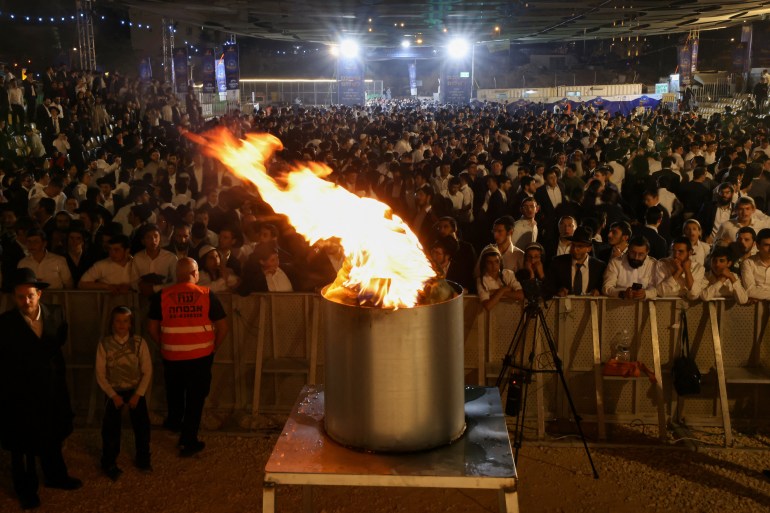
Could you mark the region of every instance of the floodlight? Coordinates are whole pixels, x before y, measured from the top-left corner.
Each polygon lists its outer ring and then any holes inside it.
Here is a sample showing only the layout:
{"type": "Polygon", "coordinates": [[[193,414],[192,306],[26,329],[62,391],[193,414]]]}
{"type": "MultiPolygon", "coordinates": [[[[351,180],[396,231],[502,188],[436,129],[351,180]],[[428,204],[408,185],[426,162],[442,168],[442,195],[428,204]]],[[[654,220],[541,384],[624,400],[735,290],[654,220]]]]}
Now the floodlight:
{"type": "Polygon", "coordinates": [[[339,55],[346,58],[353,58],[358,56],[359,52],[359,47],[358,43],[350,39],[346,39],[339,42],[339,55]]]}
{"type": "Polygon", "coordinates": [[[452,58],[457,59],[461,59],[465,57],[468,53],[470,49],[470,43],[464,39],[456,38],[451,40],[447,46],[448,55],[452,58]]]}
{"type": "Polygon", "coordinates": [[[410,41],[406,40],[403,40],[401,43],[401,47],[404,48],[409,48],[411,44],[410,41]]]}

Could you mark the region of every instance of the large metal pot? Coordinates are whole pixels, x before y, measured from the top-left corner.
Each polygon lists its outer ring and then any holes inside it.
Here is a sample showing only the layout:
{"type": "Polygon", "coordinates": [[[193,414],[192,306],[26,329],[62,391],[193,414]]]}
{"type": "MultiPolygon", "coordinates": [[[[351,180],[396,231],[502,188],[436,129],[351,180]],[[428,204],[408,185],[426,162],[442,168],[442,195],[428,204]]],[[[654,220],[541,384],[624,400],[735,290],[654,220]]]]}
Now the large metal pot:
{"type": "Polygon", "coordinates": [[[461,436],[465,428],[464,394],[463,301],[461,294],[445,303],[392,310],[349,306],[326,299],[322,299],[325,330],[325,428],[329,436],[345,446],[372,451],[397,452],[424,450],[448,444],[461,436]]]}

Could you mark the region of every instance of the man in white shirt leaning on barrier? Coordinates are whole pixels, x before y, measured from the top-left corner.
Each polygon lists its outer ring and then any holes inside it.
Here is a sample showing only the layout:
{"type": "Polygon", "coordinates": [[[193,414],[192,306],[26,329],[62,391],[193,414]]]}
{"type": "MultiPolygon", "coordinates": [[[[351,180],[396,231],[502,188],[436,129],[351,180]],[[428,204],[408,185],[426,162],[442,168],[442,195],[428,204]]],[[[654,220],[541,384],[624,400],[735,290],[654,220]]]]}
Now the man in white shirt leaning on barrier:
{"type": "Polygon", "coordinates": [[[643,236],[636,236],[629,240],[627,253],[621,258],[615,258],[611,259],[605,271],[602,292],[609,297],[638,300],[651,299],[657,297],[656,284],[657,286],[656,272],[657,260],[649,256],[649,242],[643,236]]]}

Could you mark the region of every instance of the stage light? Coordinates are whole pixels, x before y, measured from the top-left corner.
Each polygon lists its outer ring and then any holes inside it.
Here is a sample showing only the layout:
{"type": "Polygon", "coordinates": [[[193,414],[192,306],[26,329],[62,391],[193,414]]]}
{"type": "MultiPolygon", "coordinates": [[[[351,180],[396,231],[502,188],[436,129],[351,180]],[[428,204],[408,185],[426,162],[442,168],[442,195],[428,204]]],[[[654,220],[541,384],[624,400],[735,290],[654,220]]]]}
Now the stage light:
{"type": "Polygon", "coordinates": [[[350,39],[345,39],[340,41],[339,48],[339,55],[346,58],[353,58],[358,56],[359,52],[359,47],[358,43],[350,39]]]}
{"type": "Polygon", "coordinates": [[[468,54],[470,49],[470,45],[468,41],[464,39],[456,38],[451,40],[447,46],[447,50],[448,54],[451,58],[458,59],[462,59],[468,54]]]}
{"type": "Polygon", "coordinates": [[[403,40],[401,43],[401,47],[404,48],[409,48],[411,45],[410,41],[406,40],[403,40]]]}

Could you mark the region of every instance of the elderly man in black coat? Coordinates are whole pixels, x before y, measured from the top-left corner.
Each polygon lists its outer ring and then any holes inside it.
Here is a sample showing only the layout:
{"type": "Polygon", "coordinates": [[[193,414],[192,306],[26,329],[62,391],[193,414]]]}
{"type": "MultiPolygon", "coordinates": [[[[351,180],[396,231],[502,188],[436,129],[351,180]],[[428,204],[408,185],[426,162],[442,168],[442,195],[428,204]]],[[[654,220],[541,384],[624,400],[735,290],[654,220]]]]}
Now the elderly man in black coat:
{"type": "Polygon", "coordinates": [[[13,295],[17,308],[0,315],[0,355],[0,441],[4,449],[11,450],[13,483],[23,509],[31,509],[39,506],[36,458],[40,459],[46,487],[73,490],[82,487],[82,481],[69,476],[62,454],[62,443],[73,430],[73,416],[65,376],[65,363],[61,349],[67,338],[67,326],[61,309],[55,305],[40,304],[41,291],[49,284],[39,281],[31,269],[21,268],[12,275],[13,295]]]}

